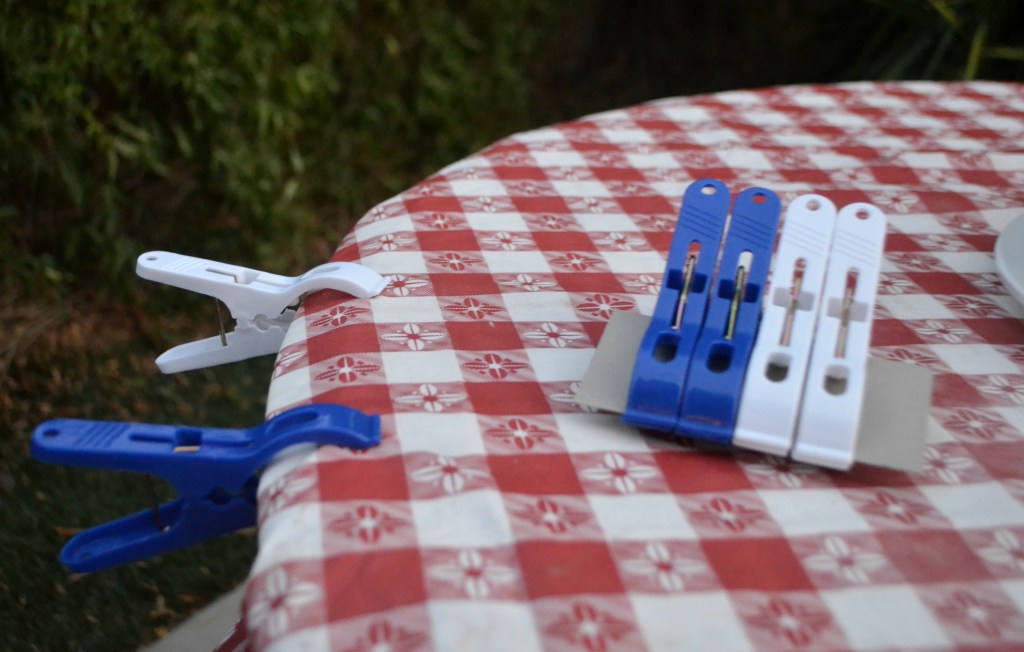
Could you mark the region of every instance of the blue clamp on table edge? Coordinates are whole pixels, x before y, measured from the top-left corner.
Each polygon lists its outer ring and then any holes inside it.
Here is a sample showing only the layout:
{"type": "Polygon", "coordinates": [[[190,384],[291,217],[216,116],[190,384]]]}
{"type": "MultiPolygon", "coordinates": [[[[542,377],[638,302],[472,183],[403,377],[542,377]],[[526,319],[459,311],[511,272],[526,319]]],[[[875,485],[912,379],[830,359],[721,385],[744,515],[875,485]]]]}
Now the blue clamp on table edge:
{"type": "Polygon", "coordinates": [[[715,291],[711,297],[702,329],[692,355],[674,434],[725,444],[731,443],[747,366],[756,337],[760,318],[760,309],[778,228],[781,206],[778,196],[770,190],[755,187],[744,190],[736,198],[718,269],[715,291]],[[748,252],[753,256],[734,320],[732,338],[726,338],[737,280],[737,272],[741,255],[748,252]]]}
{"type": "Polygon", "coordinates": [[[670,248],[662,284],[653,315],[638,350],[626,407],[621,419],[627,424],[670,432],[675,429],[689,363],[703,323],[709,294],[730,206],[730,193],[725,184],[715,179],[702,179],[691,184],[685,191],[677,225],[670,248]],[[679,306],[684,287],[684,269],[693,244],[700,246],[681,320],[677,324],[679,306]]]}
{"type": "Polygon", "coordinates": [[[250,429],[226,429],[70,419],[49,420],[38,426],[32,434],[31,452],[37,459],[49,463],[140,472],[156,475],[168,480],[178,492],[179,499],[85,530],[71,539],[61,551],[61,560],[72,572],[92,572],[180,548],[256,524],[258,473],[278,452],[297,444],[310,443],[365,449],[380,443],[380,418],[346,406],[329,403],[293,408],[250,429]]]}

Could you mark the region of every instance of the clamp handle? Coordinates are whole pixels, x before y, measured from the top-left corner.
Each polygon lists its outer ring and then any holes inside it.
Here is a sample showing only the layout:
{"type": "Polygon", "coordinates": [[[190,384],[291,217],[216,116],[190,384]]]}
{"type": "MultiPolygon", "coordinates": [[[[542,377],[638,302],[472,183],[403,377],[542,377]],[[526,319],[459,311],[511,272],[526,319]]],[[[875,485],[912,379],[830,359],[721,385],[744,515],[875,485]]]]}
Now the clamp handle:
{"type": "Polygon", "coordinates": [[[278,453],[294,445],[308,443],[366,449],[380,442],[380,418],[342,405],[319,404],[294,408],[250,429],[226,429],[70,419],[50,420],[38,426],[32,436],[31,453],[43,462],[95,468],[105,468],[153,474],[169,480],[180,496],[153,511],[144,511],[87,530],[72,538],[62,550],[61,559],[72,572],[90,572],[190,545],[256,523],[256,473],[278,453]]]}

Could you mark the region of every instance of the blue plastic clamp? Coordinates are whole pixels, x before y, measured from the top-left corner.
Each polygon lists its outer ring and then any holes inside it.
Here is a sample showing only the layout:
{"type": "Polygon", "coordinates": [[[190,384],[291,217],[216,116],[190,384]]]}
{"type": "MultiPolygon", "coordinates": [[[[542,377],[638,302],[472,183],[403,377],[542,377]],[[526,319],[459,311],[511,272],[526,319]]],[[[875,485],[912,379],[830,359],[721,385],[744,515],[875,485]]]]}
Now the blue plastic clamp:
{"type": "Polygon", "coordinates": [[[626,408],[621,420],[631,425],[671,432],[675,430],[691,355],[704,322],[709,293],[730,205],[730,192],[723,182],[711,179],[702,179],[691,184],[685,191],[677,225],[670,248],[662,285],[651,321],[643,338],[636,358],[626,408]],[[687,288],[685,272],[688,259],[695,254],[696,260],[687,288]],[[680,305],[685,291],[685,304],[680,305]]]}
{"type": "Polygon", "coordinates": [[[140,472],[159,476],[169,481],[180,495],[177,500],[86,530],[72,538],[61,551],[61,560],[72,572],[91,572],[184,547],[256,524],[258,473],[276,454],[291,446],[306,443],[364,449],[380,443],[380,418],[342,405],[318,404],[292,409],[250,429],[225,429],[69,419],[50,420],[38,426],[32,436],[31,452],[37,459],[49,463],[140,472]]]}
{"type": "Polygon", "coordinates": [[[675,434],[726,444],[731,443],[747,366],[756,337],[763,293],[768,274],[779,222],[781,203],[775,192],[762,188],[750,188],[740,193],[736,199],[718,268],[716,290],[710,298],[706,317],[693,353],[679,410],[675,434]],[[737,271],[743,254],[748,259],[745,279],[737,279],[737,271]],[[738,281],[745,282],[745,288],[741,288],[737,309],[732,312],[738,281]]]}

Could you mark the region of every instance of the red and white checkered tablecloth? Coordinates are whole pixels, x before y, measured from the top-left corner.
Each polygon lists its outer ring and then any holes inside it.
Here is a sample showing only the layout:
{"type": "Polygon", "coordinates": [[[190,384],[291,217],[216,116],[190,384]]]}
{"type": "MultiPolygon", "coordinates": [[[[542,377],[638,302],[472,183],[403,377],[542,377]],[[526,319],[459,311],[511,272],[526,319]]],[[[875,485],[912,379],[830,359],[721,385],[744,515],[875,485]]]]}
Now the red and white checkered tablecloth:
{"type": "Polygon", "coordinates": [[[1024,649],[1024,313],[995,275],[992,251],[998,232],[1024,211],[1024,86],[998,83],[858,83],[777,88],[663,100],[516,135],[447,168],[369,212],[343,241],[333,260],[358,261],[393,279],[383,295],[367,301],[325,292],[308,297],[281,350],[269,394],[268,415],[309,402],[338,402],[382,415],[383,444],[365,453],[329,448],[268,470],[260,490],[260,550],[247,588],[243,619],[250,647],[271,650],[755,650],[1024,649]],[[805,192],[825,194],[838,205],[867,200],[888,213],[889,229],[872,340],[872,355],[930,367],[936,373],[925,470],[915,475],[860,466],[842,474],[743,451],[713,452],[647,438],[612,416],[584,411],[572,399],[612,310],[652,312],[684,187],[700,177],[718,177],[735,190],[764,185],[788,201],[805,192]]]}

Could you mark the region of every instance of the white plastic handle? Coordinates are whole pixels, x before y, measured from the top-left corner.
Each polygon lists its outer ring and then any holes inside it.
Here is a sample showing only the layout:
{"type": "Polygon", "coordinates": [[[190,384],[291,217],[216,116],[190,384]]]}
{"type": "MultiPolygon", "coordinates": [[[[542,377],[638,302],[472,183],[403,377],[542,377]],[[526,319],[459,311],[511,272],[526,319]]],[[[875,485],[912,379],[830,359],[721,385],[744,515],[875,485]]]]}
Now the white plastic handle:
{"type": "Polygon", "coordinates": [[[223,301],[235,319],[253,319],[261,315],[272,318],[278,315],[305,293],[325,289],[337,290],[362,298],[372,297],[381,292],[387,284],[387,279],[366,267],[355,263],[339,262],[320,265],[297,277],[288,277],[230,264],[163,251],[151,251],[138,257],[136,272],[140,277],[215,297],[223,301]]]}
{"type": "Polygon", "coordinates": [[[771,289],[768,293],[755,347],[748,366],[733,441],[734,445],[786,457],[792,447],[803,391],[836,217],[836,206],[824,196],[810,194],[797,197],[787,209],[772,277],[771,289]]]}
{"type": "Polygon", "coordinates": [[[864,203],[854,203],[839,211],[827,270],[822,304],[815,335],[792,457],[796,460],[844,470],[853,465],[863,400],[867,358],[878,279],[885,239],[886,217],[878,207],[864,203]],[[851,294],[851,274],[857,275],[851,294]]]}

